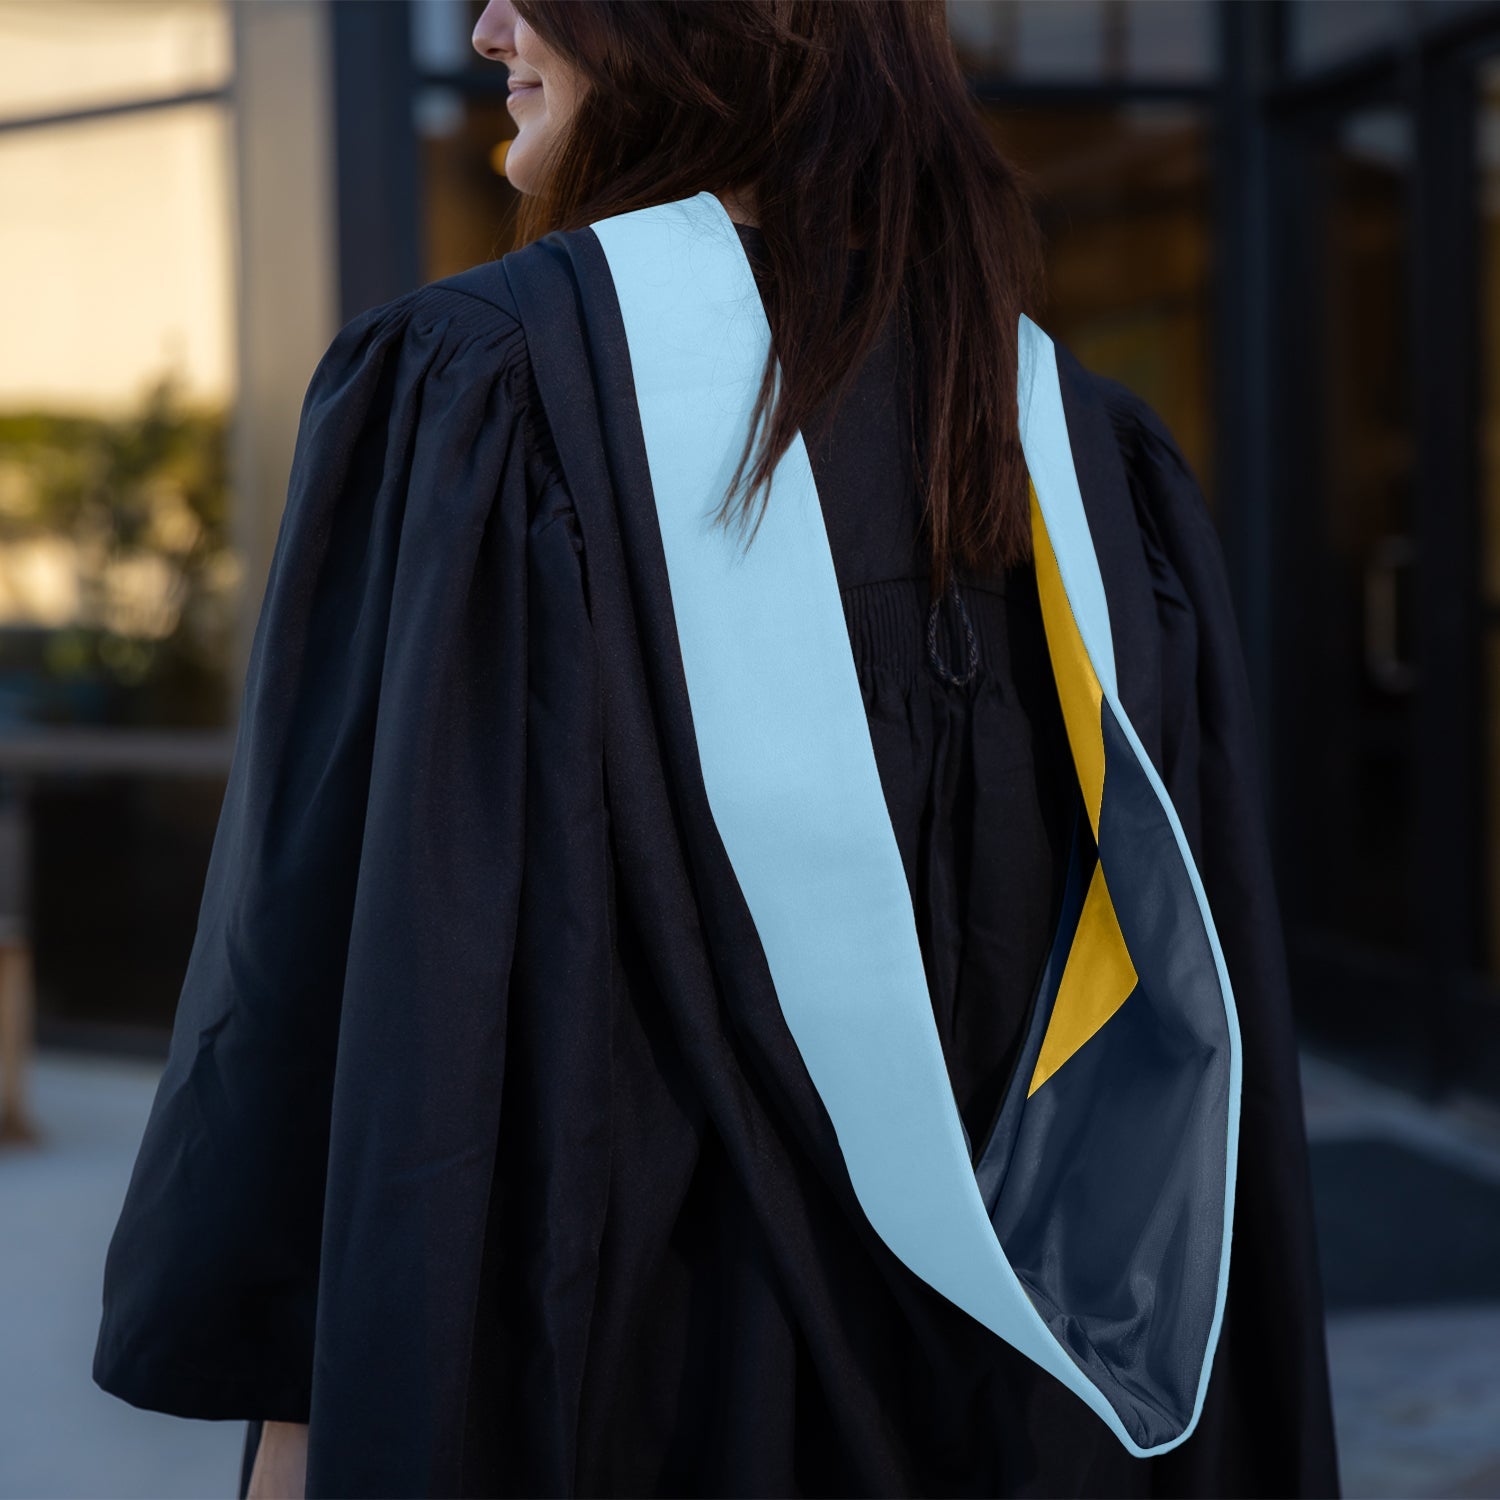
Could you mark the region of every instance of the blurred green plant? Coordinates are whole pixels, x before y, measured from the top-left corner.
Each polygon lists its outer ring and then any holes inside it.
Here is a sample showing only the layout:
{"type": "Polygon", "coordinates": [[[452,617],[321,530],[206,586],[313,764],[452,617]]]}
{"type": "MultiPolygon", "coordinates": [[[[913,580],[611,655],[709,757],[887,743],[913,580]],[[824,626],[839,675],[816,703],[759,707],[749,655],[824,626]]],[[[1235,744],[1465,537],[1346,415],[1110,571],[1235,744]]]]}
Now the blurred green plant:
{"type": "Polygon", "coordinates": [[[0,722],[81,723],[165,727],[223,725],[240,571],[230,538],[229,421],[226,410],[188,406],[175,376],[167,373],[151,386],[139,412],[123,419],[35,410],[0,413],[0,722]]]}

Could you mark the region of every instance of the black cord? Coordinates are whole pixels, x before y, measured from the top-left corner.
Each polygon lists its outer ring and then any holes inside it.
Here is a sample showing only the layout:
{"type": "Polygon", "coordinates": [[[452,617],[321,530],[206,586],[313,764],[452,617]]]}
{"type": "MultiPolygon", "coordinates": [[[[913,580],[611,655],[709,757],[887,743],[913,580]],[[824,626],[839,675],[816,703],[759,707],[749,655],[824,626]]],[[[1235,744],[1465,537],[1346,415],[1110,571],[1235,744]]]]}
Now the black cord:
{"type": "Polygon", "coordinates": [[[927,633],[929,662],[939,677],[954,685],[966,685],[974,676],[978,667],[978,653],[977,640],[965,605],[954,578],[950,575],[946,592],[956,602],[963,624],[967,641],[967,669],[962,676],[954,674],[939,656],[936,641],[937,619],[943,596],[933,599],[930,607],[927,633]]]}

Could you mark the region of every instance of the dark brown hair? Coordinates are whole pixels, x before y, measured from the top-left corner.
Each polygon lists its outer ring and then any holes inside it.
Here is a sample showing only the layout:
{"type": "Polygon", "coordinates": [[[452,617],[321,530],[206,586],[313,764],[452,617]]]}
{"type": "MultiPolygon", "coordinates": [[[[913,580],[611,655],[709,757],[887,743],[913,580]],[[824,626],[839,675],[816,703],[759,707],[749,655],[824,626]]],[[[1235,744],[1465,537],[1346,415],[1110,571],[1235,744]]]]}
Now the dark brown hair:
{"type": "Polygon", "coordinates": [[[913,456],[922,493],[934,591],[946,586],[953,563],[990,574],[1030,556],[1029,503],[1016,414],[1017,320],[1041,290],[1042,256],[1029,179],[998,153],[949,37],[941,0],[517,0],[514,8],[541,40],[578,70],[584,85],[579,106],[539,184],[519,205],[516,244],[706,190],[735,193],[754,205],[770,262],[762,285],[773,342],[741,460],[716,519],[728,522],[759,432],[762,445],[738,508],[742,524],[779,458],[830,394],[832,406],[894,312],[911,366],[913,456]],[[865,247],[866,272],[859,298],[843,313],[850,240],[865,247]]]}

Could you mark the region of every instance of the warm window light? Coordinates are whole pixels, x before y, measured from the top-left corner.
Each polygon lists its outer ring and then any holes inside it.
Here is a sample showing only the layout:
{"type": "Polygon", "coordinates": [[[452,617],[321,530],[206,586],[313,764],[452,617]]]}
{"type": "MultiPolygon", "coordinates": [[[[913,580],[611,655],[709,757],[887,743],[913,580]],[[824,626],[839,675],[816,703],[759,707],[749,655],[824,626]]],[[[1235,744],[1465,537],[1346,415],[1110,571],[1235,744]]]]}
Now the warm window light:
{"type": "Polygon", "coordinates": [[[490,164],[494,173],[504,176],[506,155],[512,138],[506,138],[495,144],[490,153],[490,164]]]}

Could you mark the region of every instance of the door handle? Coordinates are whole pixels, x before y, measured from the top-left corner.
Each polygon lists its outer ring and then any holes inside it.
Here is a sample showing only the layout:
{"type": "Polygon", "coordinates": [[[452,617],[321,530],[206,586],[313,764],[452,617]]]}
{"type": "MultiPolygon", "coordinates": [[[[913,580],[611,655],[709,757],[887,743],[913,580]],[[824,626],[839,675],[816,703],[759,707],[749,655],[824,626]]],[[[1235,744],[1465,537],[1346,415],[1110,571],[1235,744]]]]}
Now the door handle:
{"type": "Polygon", "coordinates": [[[1411,538],[1403,535],[1389,535],[1380,539],[1373,548],[1364,571],[1363,621],[1365,666],[1372,682],[1391,694],[1408,694],[1417,685],[1416,667],[1402,656],[1400,644],[1400,574],[1415,563],[1416,550],[1411,538]]]}

